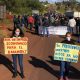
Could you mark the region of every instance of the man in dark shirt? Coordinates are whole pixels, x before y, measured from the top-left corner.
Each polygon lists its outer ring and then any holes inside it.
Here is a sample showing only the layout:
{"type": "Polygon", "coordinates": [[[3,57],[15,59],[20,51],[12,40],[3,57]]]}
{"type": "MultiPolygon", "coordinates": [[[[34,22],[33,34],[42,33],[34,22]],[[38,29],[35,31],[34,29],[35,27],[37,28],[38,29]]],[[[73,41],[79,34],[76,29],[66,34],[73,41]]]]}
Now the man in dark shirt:
{"type": "Polygon", "coordinates": [[[76,32],[79,36],[80,34],[80,18],[76,18],[76,32]]]}
{"type": "Polygon", "coordinates": [[[49,33],[48,29],[49,25],[49,20],[47,15],[45,15],[42,21],[43,21],[43,36],[45,36],[47,32],[47,37],[49,37],[49,33]]]}

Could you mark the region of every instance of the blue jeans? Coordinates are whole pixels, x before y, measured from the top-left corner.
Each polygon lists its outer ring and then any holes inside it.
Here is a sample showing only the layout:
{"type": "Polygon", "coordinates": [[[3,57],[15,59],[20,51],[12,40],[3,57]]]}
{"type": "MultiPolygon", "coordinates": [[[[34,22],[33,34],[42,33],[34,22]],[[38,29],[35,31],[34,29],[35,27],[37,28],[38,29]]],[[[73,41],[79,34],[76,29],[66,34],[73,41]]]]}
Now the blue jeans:
{"type": "Polygon", "coordinates": [[[73,33],[73,27],[68,27],[68,32],[69,32],[73,33]]]}
{"type": "Polygon", "coordinates": [[[62,77],[67,76],[69,75],[69,72],[70,62],[61,61],[60,66],[60,76],[64,76],[62,77]]]}
{"type": "Polygon", "coordinates": [[[23,74],[23,54],[14,54],[12,55],[13,61],[14,73],[17,73],[17,57],[18,59],[18,60],[20,68],[21,73],[23,74]]]}
{"type": "Polygon", "coordinates": [[[43,34],[45,37],[46,32],[48,37],[49,35],[48,27],[43,27],[43,34]]]}
{"type": "Polygon", "coordinates": [[[80,26],[76,26],[76,34],[80,35],[80,26]]]}

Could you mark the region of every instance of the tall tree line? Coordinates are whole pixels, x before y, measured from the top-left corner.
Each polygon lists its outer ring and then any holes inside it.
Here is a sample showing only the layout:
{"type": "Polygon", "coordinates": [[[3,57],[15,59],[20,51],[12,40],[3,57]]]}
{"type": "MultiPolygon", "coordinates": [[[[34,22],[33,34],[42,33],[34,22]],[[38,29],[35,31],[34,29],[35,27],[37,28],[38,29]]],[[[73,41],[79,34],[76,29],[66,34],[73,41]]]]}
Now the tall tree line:
{"type": "Polygon", "coordinates": [[[41,6],[43,6],[39,0],[0,0],[0,2],[5,4],[7,8],[7,10],[15,12],[20,12],[24,13],[32,10],[32,9],[43,10],[43,7],[41,6]]]}

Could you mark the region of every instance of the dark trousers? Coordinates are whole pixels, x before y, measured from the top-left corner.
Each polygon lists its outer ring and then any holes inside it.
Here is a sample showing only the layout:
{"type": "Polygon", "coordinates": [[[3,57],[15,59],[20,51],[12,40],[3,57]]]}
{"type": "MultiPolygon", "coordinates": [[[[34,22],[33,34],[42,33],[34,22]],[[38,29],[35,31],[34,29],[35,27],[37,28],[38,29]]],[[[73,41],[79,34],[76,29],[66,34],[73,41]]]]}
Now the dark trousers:
{"type": "Polygon", "coordinates": [[[80,32],[80,26],[76,26],[76,32],[79,36],[80,32]]]}
{"type": "Polygon", "coordinates": [[[67,76],[69,75],[69,72],[70,62],[61,61],[60,66],[60,76],[64,76],[62,77],[67,76]]]}
{"type": "Polygon", "coordinates": [[[38,34],[38,30],[39,26],[38,24],[35,24],[35,33],[38,34]]]}
{"type": "Polygon", "coordinates": [[[16,23],[14,21],[14,30],[16,27],[16,23]]]}
{"type": "Polygon", "coordinates": [[[33,23],[29,23],[30,27],[30,31],[31,29],[32,31],[33,23]]]}
{"type": "Polygon", "coordinates": [[[43,27],[43,33],[44,37],[46,33],[48,37],[49,36],[49,32],[48,27],[43,27]]]}
{"type": "Polygon", "coordinates": [[[18,59],[19,65],[21,73],[23,74],[23,54],[14,54],[12,55],[13,61],[14,73],[17,73],[17,57],[18,59]]]}

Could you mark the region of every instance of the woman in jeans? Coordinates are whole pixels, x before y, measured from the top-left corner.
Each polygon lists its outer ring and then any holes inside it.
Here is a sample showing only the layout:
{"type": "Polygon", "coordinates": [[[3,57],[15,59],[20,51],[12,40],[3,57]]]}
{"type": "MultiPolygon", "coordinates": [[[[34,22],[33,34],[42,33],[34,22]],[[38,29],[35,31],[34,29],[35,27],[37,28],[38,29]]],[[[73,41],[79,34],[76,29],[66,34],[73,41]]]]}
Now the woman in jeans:
{"type": "MultiPolygon", "coordinates": [[[[13,76],[11,77],[16,78],[17,76],[17,59],[18,59],[20,70],[21,79],[22,78],[24,78],[23,67],[23,54],[12,54],[13,64],[14,69],[13,76]]],[[[24,35],[21,29],[17,27],[13,30],[12,38],[20,38],[24,36],[24,35]]]]}
{"type": "MultiPolygon", "coordinates": [[[[68,78],[70,66],[70,62],[62,61],[61,60],[60,67],[60,79],[58,80],[70,80],[68,78]]],[[[74,41],[72,40],[72,36],[70,32],[67,32],[66,34],[66,38],[63,42],[62,40],[62,43],[70,44],[74,44],[74,41]]]]}

